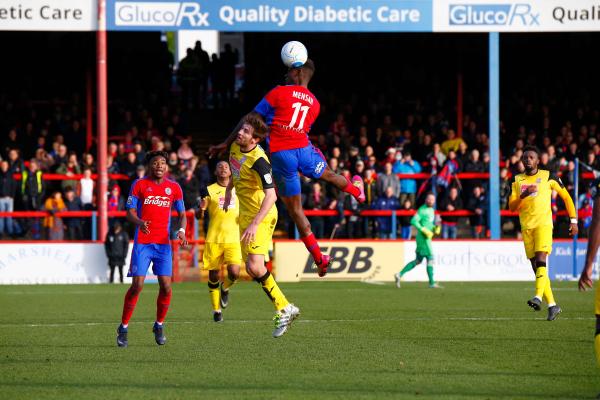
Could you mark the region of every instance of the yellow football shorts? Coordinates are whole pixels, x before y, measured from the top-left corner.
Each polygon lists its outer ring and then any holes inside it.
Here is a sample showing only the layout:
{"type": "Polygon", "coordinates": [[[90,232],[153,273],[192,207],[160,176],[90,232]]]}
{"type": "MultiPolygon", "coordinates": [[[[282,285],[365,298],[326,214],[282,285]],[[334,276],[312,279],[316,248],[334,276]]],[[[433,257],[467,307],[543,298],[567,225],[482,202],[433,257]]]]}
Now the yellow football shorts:
{"type": "Polygon", "coordinates": [[[595,300],[595,315],[600,315],[600,283],[596,283],[595,300]]]}
{"type": "Polygon", "coordinates": [[[242,259],[241,249],[239,243],[222,244],[218,243],[205,243],[203,258],[203,270],[219,270],[223,264],[228,265],[241,265],[242,259]]]}
{"type": "MultiPolygon", "coordinates": [[[[241,243],[242,260],[247,260],[247,254],[258,254],[268,256],[268,252],[272,242],[272,238],[277,221],[277,215],[276,213],[272,215],[268,214],[258,227],[255,236],[254,241],[248,244],[241,243]]],[[[254,218],[240,216],[240,238],[246,229],[250,224],[254,218]]]]}
{"type": "Polygon", "coordinates": [[[552,253],[552,245],[553,225],[547,225],[545,226],[539,226],[535,228],[523,230],[522,233],[526,255],[529,260],[534,257],[536,252],[544,252],[548,254],[552,253]]]}

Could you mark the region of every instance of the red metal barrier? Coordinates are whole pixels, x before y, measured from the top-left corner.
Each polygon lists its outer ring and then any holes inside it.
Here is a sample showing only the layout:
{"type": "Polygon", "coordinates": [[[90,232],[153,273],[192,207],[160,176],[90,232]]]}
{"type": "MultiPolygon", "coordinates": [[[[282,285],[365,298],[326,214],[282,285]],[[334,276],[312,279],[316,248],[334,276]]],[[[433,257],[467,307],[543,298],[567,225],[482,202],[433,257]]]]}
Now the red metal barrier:
{"type": "MultiPolygon", "coordinates": [[[[44,173],[42,178],[45,180],[77,180],[83,178],[82,174],[71,175],[44,173]]],[[[489,173],[459,173],[454,176],[461,180],[480,179],[489,179],[489,173]]],[[[430,178],[431,174],[427,173],[407,174],[398,173],[397,176],[401,179],[409,179],[422,180],[430,178]]],[[[116,180],[127,180],[131,179],[127,175],[121,174],[109,174],[109,179],[116,180]]],[[[594,174],[590,172],[582,173],[582,178],[585,179],[591,180],[595,179],[594,174]]],[[[21,174],[14,174],[13,176],[15,180],[21,180],[21,174]]],[[[97,181],[97,174],[92,174],[92,179],[97,181]]]]}
{"type": "MultiPolygon", "coordinates": [[[[82,174],[67,175],[63,174],[58,174],[44,173],[41,177],[45,180],[77,180],[82,179],[84,175],[82,174]]],[[[116,180],[128,180],[130,179],[127,175],[121,174],[109,174],[109,179],[116,180]]],[[[18,181],[22,180],[21,179],[21,173],[16,173],[18,174],[13,174],[13,178],[18,181]]],[[[98,176],[97,174],[92,174],[91,177],[93,180],[97,180],[98,176]]]]}

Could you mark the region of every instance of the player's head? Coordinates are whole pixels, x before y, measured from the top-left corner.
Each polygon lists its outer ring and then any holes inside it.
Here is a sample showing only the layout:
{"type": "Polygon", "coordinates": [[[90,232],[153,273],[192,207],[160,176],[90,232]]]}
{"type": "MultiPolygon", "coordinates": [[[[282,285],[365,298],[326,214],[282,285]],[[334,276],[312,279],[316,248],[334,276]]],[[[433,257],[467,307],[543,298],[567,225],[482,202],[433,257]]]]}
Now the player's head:
{"type": "Polygon", "coordinates": [[[168,153],[164,151],[151,151],[146,154],[145,158],[145,162],[150,176],[157,178],[162,178],[166,172],[168,167],[167,165],[168,157],[168,153]]]}
{"type": "Polygon", "coordinates": [[[267,127],[262,118],[258,115],[254,113],[250,113],[244,117],[236,138],[236,143],[242,148],[252,148],[267,136],[267,127]]]}
{"type": "Polygon", "coordinates": [[[286,76],[286,84],[291,84],[298,85],[307,86],[314,74],[315,70],[315,65],[313,59],[308,59],[301,67],[291,68],[287,71],[286,76]]]}
{"type": "Polygon", "coordinates": [[[226,179],[228,179],[231,175],[231,171],[228,162],[223,160],[218,162],[215,168],[215,174],[219,180],[226,179]]]}
{"type": "Polygon", "coordinates": [[[425,203],[427,206],[428,207],[433,207],[435,204],[435,198],[434,194],[430,192],[430,193],[427,194],[425,198],[425,203]]]}
{"type": "Polygon", "coordinates": [[[528,145],[523,148],[523,153],[521,159],[525,169],[525,173],[530,173],[536,171],[538,167],[540,156],[540,152],[537,147],[528,145]]]}

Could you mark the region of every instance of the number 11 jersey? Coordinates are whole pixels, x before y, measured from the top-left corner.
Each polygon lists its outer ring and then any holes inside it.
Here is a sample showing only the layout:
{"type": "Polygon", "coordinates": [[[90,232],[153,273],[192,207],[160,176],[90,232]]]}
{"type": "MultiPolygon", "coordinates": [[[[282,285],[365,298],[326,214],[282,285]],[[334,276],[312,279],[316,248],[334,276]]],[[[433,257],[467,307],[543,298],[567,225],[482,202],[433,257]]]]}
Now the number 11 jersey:
{"type": "Polygon", "coordinates": [[[276,86],[269,92],[253,110],[262,115],[269,128],[269,146],[271,153],[283,150],[297,149],[307,147],[310,143],[308,134],[320,111],[320,104],[314,95],[306,87],[294,85],[276,86]]]}

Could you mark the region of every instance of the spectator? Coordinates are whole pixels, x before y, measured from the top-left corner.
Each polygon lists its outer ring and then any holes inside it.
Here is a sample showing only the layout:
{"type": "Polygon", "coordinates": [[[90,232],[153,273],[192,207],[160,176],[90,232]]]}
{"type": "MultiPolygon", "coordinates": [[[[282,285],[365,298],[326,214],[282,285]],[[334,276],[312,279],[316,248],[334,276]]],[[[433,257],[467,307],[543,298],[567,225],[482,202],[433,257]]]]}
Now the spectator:
{"type": "MultiPolygon", "coordinates": [[[[388,186],[384,191],[383,195],[377,198],[377,200],[373,203],[372,208],[376,210],[397,210],[401,207],[397,197],[394,194],[394,189],[388,186]]],[[[380,239],[390,239],[392,231],[391,216],[381,216],[376,218],[376,223],[378,227],[377,231],[380,239]]]]}
{"type": "Polygon", "coordinates": [[[189,210],[194,210],[199,201],[200,195],[200,188],[199,181],[194,177],[192,168],[186,168],[184,172],[184,176],[179,180],[179,185],[181,186],[183,193],[183,198],[185,207],[189,210]]]}
{"type": "Polygon", "coordinates": [[[56,191],[45,201],[44,208],[51,214],[44,218],[44,222],[43,224],[46,229],[48,239],[53,240],[62,241],[64,238],[64,226],[62,218],[55,215],[58,212],[66,211],[66,207],[62,198],[62,195],[60,191],[56,191]]]}
{"type": "Polygon", "coordinates": [[[394,196],[397,197],[400,195],[400,182],[398,177],[393,170],[393,165],[389,162],[384,163],[384,169],[383,173],[377,175],[377,196],[380,197],[384,196],[386,191],[388,187],[392,188],[394,196]]]}
{"type": "MultiPolygon", "coordinates": [[[[83,230],[82,219],[78,217],[70,217],[66,219],[67,235],[66,235],[68,240],[83,240],[83,230]]],[[[75,191],[69,186],[65,191],[65,206],[67,211],[83,211],[83,206],[80,199],[75,195],[75,191]]]]}
{"type": "MultiPolygon", "coordinates": [[[[46,186],[43,177],[43,173],[40,169],[36,159],[31,159],[28,168],[22,171],[21,188],[21,193],[24,207],[26,211],[40,211],[43,204],[42,202],[45,194],[46,186]]],[[[30,232],[33,239],[41,239],[41,233],[39,218],[35,217],[35,218],[30,219],[30,232]]]]}
{"type": "Polygon", "coordinates": [[[467,202],[467,209],[475,214],[469,217],[473,238],[478,239],[485,237],[487,203],[487,199],[480,186],[474,186],[472,193],[467,202]]]}
{"type": "Polygon", "coordinates": [[[86,168],[89,168],[94,174],[96,171],[96,164],[94,158],[94,156],[90,153],[85,153],[83,156],[82,166],[82,170],[86,168]]]}
{"type": "Polygon", "coordinates": [[[24,163],[20,156],[20,154],[19,150],[15,149],[11,149],[8,153],[9,170],[14,174],[20,173],[24,171],[25,169],[24,163]]]}
{"type": "Polygon", "coordinates": [[[427,158],[430,164],[432,171],[439,171],[444,164],[446,160],[446,155],[441,151],[441,147],[438,143],[434,143],[433,147],[432,152],[428,154],[427,158]]]}
{"type": "MultiPolygon", "coordinates": [[[[9,162],[3,159],[0,163],[0,212],[14,212],[14,200],[17,186],[9,167],[10,167],[9,162]]],[[[7,235],[12,236],[16,233],[12,217],[0,217],[0,237],[7,235]]]]}
{"type": "MultiPolygon", "coordinates": [[[[70,177],[81,174],[81,170],[79,165],[77,161],[77,155],[73,153],[68,156],[66,164],[62,164],[57,168],[56,172],[57,174],[66,175],[70,177]]],[[[78,182],[77,180],[73,179],[66,180],[61,180],[61,187],[64,191],[68,187],[76,187],[78,182]]]]}
{"type": "Polygon", "coordinates": [[[378,180],[380,175],[376,174],[374,169],[369,168],[365,170],[364,179],[363,178],[364,190],[366,199],[365,204],[369,207],[373,202],[376,198],[378,193],[379,192],[377,188],[378,180]]]}
{"type": "MultiPolygon", "coordinates": [[[[328,209],[328,201],[320,183],[315,181],[312,185],[310,193],[306,197],[304,204],[304,208],[307,210],[324,210],[328,209]]],[[[323,238],[325,229],[325,217],[321,216],[310,216],[308,219],[311,225],[314,234],[316,238],[323,238]]]]}
{"type": "Polygon", "coordinates": [[[83,177],[79,181],[77,193],[83,205],[84,210],[93,210],[94,190],[95,184],[92,178],[91,179],[92,173],[91,168],[87,167],[83,170],[83,177]]]}
{"type": "MultiPolygon", "coordinates": [[[[451,212],[463,209],[463,203],[457,188],[453,186],[449,189],[448,194],[440,203],[439,207],[440,211],[447,211],[451,212]]],[[[442,239],[457,239],[457,226],[459,217],[455,216],[441,216],[442,224],[442,239]]]]}
{"type": "Polygon", "coordinates": [[[118,268],[120,283],[123,283],[123,269],[129,248],[129,237],[126,232],[122,228],[120,221],[115,221],[115,222],[108,232],[104,242],[106,255],[108,260],[110,271],[109,283],[114,283],[114,276],[115,268],[118,268]]]}
{"type": "MultiPolygon", "coordinates": [[[[470,153],[469,157],[462,171],[466,173],[484,173],[485,171],[484,165],[480,158],[480,154],[477,149],[473,149],[470,153]]],[[[482,179],[469,179],[464,181],[464,189],[466,193],[471,193],[474,186],[482,186],[482,179]]]]}
{"type": "MultiPolygon", "coordinates": [[[[395,164],[394,169],[394,173],[409,174],[417,174],[421,172],[421,167],[418,161],[413,160],[410,152],[403,152],[403,160],[399,163],[395,164]]],[[[400,196],[399,200],[402,205],[407,198],[414,205],[416,200],[417,184],[414,179],[405,179],[400,180],[400,196]]]]}
{"type": "Polygon", "coordinates": [[[38,162],[40,166],[40,169],[45,172],[49,172],[54,163],[54,161],[51,156],[47,153],[45,149],[41,148],[38,148],[35,153],[35,157],[38,162]]]}
{"type": "MultiPolygon", "coordinates": [[[[411,223],[412,215],[404,215],[399,218],[401,229],[401,238],[406,240],[410,240],[412,231],[412,227],[411,223]]],[[[412,211],[413,207],[413,203],[411,203],[410,199],[406,198],[402,205],[402,211],[412,211]]]]}
{"type": "Polygon", "coordinates": [[[441,151],[445,154],[447,155],[451,150],[456,152],[459,148],[461,142],[463,142],[463,138],[457,137],[455,131],[451,129],[450,128],[447,132],[447,140],[443,141],[441,145],[441,151]]]}
{"type": "Polygon", "coordinates": [[[508,200],[510,195],[511,189],[511,181],[510,181],[507,168],[502,168],[500,171],[500,187],[499,191],[500,195],[500,210],[504,210],[508,209],[508,200]]]}
{"type": "MultiPolygon", "coordinates": [[[[112,188],[108,196],[107,203],[107,212],[125,211],[125,205],[123,197],[121,195],[119,186],[115,184],[112,188]]],[[[110,217],[109,215],[108,222],[110,228],[118,221],[118,217],[110,217]]]]}

